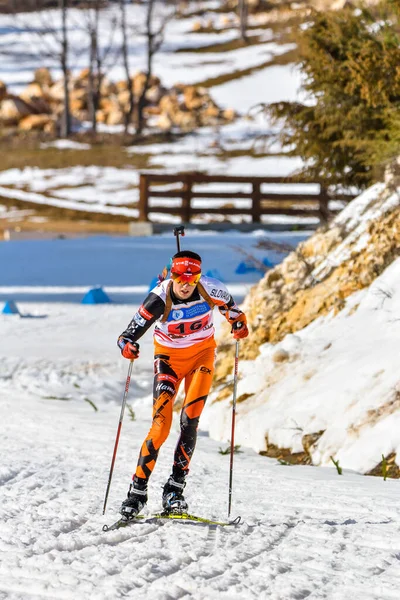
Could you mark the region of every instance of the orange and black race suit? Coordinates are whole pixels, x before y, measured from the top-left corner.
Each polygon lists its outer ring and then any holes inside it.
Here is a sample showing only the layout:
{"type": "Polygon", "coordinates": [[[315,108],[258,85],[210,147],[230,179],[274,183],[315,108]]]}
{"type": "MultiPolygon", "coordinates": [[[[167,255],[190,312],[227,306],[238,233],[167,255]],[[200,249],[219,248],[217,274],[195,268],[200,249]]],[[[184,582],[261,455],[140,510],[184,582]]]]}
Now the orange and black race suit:
{"type": "MultiPolygon", "coordinates": [[[[136,477],[147,480],[154,469],[160,448],[168,436],[172,422],[174,401],[181,382],[185,380],[185,397],[180,416],[180,436],[175,450],[173,471],[177,476],[187,473],[196,443],[199,420],[210,390],[214,371],[215,351],[216,347],[212,314],[213,308],[196,288],[188,300],[177,299],[167,279],[151,291],[133,318],[127,329],[119,336],[130,342],[136,342],[155,323],[154,339],[155,343],[153,401],[153,420],[148,434],[142,445],[136,470],[136,477]],[[166,296],[169,292],[172,302],[170,312],[165,319],[166,296]]],[[[223,283],[213,278],[202,277],[200,281],[208,296],[228,321],[232,322],[242,313],[227,290],[223,283]]]]}

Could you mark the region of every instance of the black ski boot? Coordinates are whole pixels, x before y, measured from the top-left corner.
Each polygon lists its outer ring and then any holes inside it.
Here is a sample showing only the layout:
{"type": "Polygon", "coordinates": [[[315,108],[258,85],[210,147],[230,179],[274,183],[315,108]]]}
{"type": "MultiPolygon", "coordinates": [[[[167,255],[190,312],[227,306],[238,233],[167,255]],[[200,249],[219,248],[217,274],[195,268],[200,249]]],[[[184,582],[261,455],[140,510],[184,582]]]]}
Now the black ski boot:
{"type": "Polygon", "coordinates": [[[173,512],[178,513],[183,513],[188,511],[188,505],[183,495],[183,490],[186,484],[184,476],[182,477],[171,475],[168,480],[163,489],[162,504],[165,512],[169,513],[173,512]]]}
{"type": "Polygon", "coordinates": [[[130,486],[127,496],[126,500],[124,500],[120,509],[120,514],[128,520],[132,519],[143,509],[147,502],[147,480],[140,480],[134,478],[133,482],[130,486]]]}

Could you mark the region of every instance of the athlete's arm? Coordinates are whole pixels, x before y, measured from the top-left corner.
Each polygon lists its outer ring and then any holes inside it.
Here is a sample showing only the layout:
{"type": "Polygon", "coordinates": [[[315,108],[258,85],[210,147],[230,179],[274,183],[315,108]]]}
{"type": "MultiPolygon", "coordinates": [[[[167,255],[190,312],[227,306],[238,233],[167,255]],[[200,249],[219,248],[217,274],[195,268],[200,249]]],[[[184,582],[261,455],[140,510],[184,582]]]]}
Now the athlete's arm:
{"type": "Polygon", "coordinates": [[[201,280],[213,303],[217,306],[220,312],[226,319],[231,324],[237,320],[239,316],[243,314],[225,285],[217,279],[205,277],[201,280]]]}
{"type": "Polygon", "coordinates": [[[226,287],[222,282],[215,280],[212,283],[210,279],[211,287],[210,296],[218,308],[220,312],[231,325],[231,332],[235,339],[241,339],[247,337],[249,333],[247,323],[246,315],[240,310],[232,296],[226,287]]]}
{"type": "Polygon", "coordinates": [[[160,296],[152,292],[150,292],[132,319],[125,331],[122,332],[118,339],[118,346],[121,348],[120,340],[133,343],[140,339],[153,324],[158,319],[163,315],[165,308],[165,303],[160,296]]]}
{"type": "Polygon", "coordinates": [[[217,305],[220,312],[226,319],[231,324],[235,322],[243,313],[239,308],[231,295],[230,294],[228,302],[222,305],[217,305]]]}

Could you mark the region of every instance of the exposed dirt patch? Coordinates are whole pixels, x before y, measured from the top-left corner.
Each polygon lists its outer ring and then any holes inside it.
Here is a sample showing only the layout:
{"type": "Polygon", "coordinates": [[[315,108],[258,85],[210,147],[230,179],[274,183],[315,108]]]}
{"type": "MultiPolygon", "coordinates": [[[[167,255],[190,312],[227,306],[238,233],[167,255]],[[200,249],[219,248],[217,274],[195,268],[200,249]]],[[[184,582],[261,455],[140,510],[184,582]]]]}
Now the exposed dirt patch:
{"type": "Polygon", "coordinates": [[[258,452],[260,455],[265,456],[276,459],[281,462],[286,464],[307,465],[311,465],[312,461],[310,456],[308,452],[304,452],[294,453],[288,448],[280,448],[274,445],[267,443],[267,450],[258,452]]]}
{"type": "Polygon", "coordinates": [[[358,436],[361,430],[366,427],[371,428],[379,421],[384,418],[400,410],[400,391],[394,390],[392,397],[386,402],[380,406],[374,409],[367,411],[366,415],[363,421],[362,421],[356,425],[349,428],[349,431],[355,435],[358,436]]]}
{"type": "Polygon", "coordinates": [[[391,453],[375,467],[370,471],[365,474],[366,475],[381,477],[392,478],[396,479],[400,478],[400,469],[396,461],[396,453],[391,453]],[[385,462],[386,466],[383,466],[385,462]]]}

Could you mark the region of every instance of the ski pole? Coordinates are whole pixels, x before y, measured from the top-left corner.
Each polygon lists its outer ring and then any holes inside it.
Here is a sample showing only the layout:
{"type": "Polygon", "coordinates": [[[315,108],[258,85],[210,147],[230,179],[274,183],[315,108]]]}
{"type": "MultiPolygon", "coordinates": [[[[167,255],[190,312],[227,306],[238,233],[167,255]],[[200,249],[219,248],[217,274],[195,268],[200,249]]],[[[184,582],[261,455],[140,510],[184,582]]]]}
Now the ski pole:
{"type": "Polygon", "coordinates": [[[234,373],[233,392],[232,415],[231,441],[230,454],[230,465],[229,488],[228,515],[228,519],[231,511],[232,493],[233,464],[234,446],[235,422],[236,414],[236,403],[237,389],[238,371],[239,349],[239,340],[236,340],[235,356],[234,373]]]}
{"type": "Polygon", "coordinates": [[[184,226],[177,226],[179,227],[175,227],[173,231],[175,236],[176,236],[177,247],[177,251],[180,252],[180,241],[179,236],[180,234],[183,238],[185,235],[184,226]]]}
{"type": "Polygon", "coordinates": [[[109,476],[103,507],[103,516],[105,513],[108,496],[110,488],[111,482],[116,456],[119,440],[122,424],[126,402],[129,388],[132,370],[133,364],[133,360],[131,360],[129,366],[128,372],[123,399],[119,421],[115,443],[109,476]]]}

